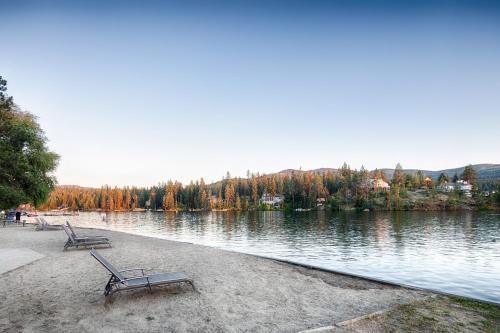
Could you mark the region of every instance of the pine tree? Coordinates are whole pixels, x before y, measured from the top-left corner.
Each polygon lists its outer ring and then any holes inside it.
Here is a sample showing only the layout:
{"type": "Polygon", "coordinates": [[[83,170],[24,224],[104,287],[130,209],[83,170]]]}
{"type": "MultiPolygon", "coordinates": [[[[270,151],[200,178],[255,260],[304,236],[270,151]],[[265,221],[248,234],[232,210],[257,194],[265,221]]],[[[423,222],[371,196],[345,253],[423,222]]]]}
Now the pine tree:
{"type": "Polygon", "coordinates": [[[222,192],[221,189],[218,193],[217,204],[217,209],[223,209],[223,203],[222,192]]]}
{"type": "Polygon", "coordinates": [[[226,207],[228,208],[232,208],[234,203],[235,193],[234,187],[231,180],[230,180],[226,186],[225,191],[226,207]]]}
{"type": "Polygon", "coordinates": [[[469,165],[465,167],[463,172],[461,176],[461,179],[468,182],[469,184],[474,185],[476,184],[477,176],[476,172],[472,166],[473,165],[469,165]]]}
{"type": "Polygon", "coordinates": [[[449,181],[448,175],[444,173],[441,173],[438,178],[438,183],[441,185],[449,181]]]}
{"type": "Polygon", "coordinates": [[[130,192],[127,187],[125,194],[125,198],[124,207],[127,211],[128,210],[131,208],[131,196],[130,192]]]}
{"type": "Polygon", "coordinates": [[[256,177],[252,177],[252,181],[251,194],[252,199],[255,205],[257,206],[258,202],[258,190],[256,177]]]}
{"type": "Polygon", "coordinates": [[[235,205],[235,209],[239,211],[240,209],[241,211],[241,202],[239,194],[237,194],[236,197],[235,205]]]}
{"type": "Polygon", "coordinates": [[[397,163],[396,168],[395,168],[392,180],[392,184],[396,184],[400,186],[404,185],[404,178],[405,176],[402,167],[400,163],[397,163]]]}

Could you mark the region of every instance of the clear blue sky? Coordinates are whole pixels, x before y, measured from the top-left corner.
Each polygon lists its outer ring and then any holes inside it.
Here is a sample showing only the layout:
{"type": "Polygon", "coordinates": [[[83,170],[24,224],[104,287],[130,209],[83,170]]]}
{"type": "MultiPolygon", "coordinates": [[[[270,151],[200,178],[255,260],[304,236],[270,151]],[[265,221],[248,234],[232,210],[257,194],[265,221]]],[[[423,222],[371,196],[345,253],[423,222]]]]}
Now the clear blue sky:
{"type": "Polygon", "coordinates": [[[1,42],[0,55],[0,74],[8,80],[9,92],[20,106],[36,114],[50,141],[48,146],[62,156],[56,174],[61,184],[97,185],[152,185],[172,178],[185,182],[201,177],[208,181],[219,179],[227,171],[236,176],[244,176],[247,170],[269,173],[288,168],[338,167],[345,161],[353,167],[393,167],[398,161],[406,168],[440,169],[472,163],[500,163],[500,6],[493,1],[254,1],[196,1],[128,3],[108,2],[4,2],[0,1],[1,42]]]}

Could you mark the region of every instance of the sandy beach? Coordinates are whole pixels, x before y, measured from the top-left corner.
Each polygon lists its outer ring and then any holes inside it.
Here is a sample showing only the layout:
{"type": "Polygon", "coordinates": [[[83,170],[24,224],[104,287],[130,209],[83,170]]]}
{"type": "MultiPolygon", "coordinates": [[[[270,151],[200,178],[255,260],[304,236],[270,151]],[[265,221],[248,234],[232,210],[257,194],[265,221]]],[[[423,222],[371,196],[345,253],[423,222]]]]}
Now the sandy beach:
{"type": "Polygon", "coordinates": [[[85,249],[62,250],[67,237],[63,231],[35,231],[33,226],[10,226],[0,229],[0,251],[12,250],[34,251],[40,255],[34,261],[0,275],[0,332],[63,332],[73,330],[81,332],[140,332],[151,331],[174,332],[294,332],[326,326],[427,297],[427,293],[384,285],[360,279],[307,269],[262,258],[196,245],[102,230],[77,229],[78,233],[105,235],[112,240],[113,247],[100,250],[117,268],[142,267],[150,268],[155,272],[183,271],[194,280],[198,292],[193,291],[187,284],[154,290],[153,294],[145,289],[114,294],[111,302],[104,301],[103,290],[109,274],[85,249]]]}

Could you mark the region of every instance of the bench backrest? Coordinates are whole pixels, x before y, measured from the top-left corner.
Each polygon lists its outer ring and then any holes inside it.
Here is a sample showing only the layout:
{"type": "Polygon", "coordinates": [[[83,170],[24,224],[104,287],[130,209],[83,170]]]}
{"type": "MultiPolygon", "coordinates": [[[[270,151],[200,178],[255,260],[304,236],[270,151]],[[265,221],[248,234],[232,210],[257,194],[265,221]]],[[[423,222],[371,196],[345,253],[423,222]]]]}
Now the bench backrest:
{"type": "Polygon", "coordinates": [[[66,225],[62,225],[62,226],[64,230],[68,236],[68,237],[72,243],[76,243],[76,241],[71,232],[66,225]]]}
{"type": "Polygon", "coordinates": [[[125,279],[123,275],[110,263],[96,251],[93,248],[90,252],[91,255],[98,261],[113,275],[121,281],[124,281],[125,279]]]}
{"type": "Polygon", "coordinates": [[[74,238],[78,238],[77,237],[72,227],[69,222],[70,221],[66,221],[67,226],[71,232],[74,238]]]}

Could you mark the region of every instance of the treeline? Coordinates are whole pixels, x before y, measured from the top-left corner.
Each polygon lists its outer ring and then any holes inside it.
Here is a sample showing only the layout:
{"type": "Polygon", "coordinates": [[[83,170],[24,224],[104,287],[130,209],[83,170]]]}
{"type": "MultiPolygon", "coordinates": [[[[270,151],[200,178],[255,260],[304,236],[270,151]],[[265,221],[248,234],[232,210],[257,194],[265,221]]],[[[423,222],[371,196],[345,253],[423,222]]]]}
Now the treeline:
{"type": "MultiPolygon", "coordinates": [[[[425,189],[431,193],[435,192],[435,182],[423,173],[405,174],[398,163],[391,180],[387,179],[385,174],[379,170],[370,172],[363,167],[359,170],[352,169],[346,164],[336,171],[314,172],[294,171],[270,175],[248,174],[246,178],[234,178],[228,174],[220,181],[206,185],[203,179],[184,185],[179,182],[170,181],[150,187],[114,187],[88,188],[65,186],[56,188],[50,195],[42,209],[68,208],[74,210],[99,210],[114,211],[140,209],[167,210],[230,210],[315,208],[319,205],[333,209],[352,207],[359,209],[402,209],[401,200],[410,190],[425,189]],[[375,189],[372,185],[377,178],[391,184],[390,190],[375,189]],[[272,198],[280,198],[278,205],[264,205],[261,200],[264,194],[272,198]]],[[[475,184],[475,174],[473,168],[467,168],[461,178],[475,184]]],[[[447,175],[440,175],[438,182],[450,181],[447,175]]]]}

